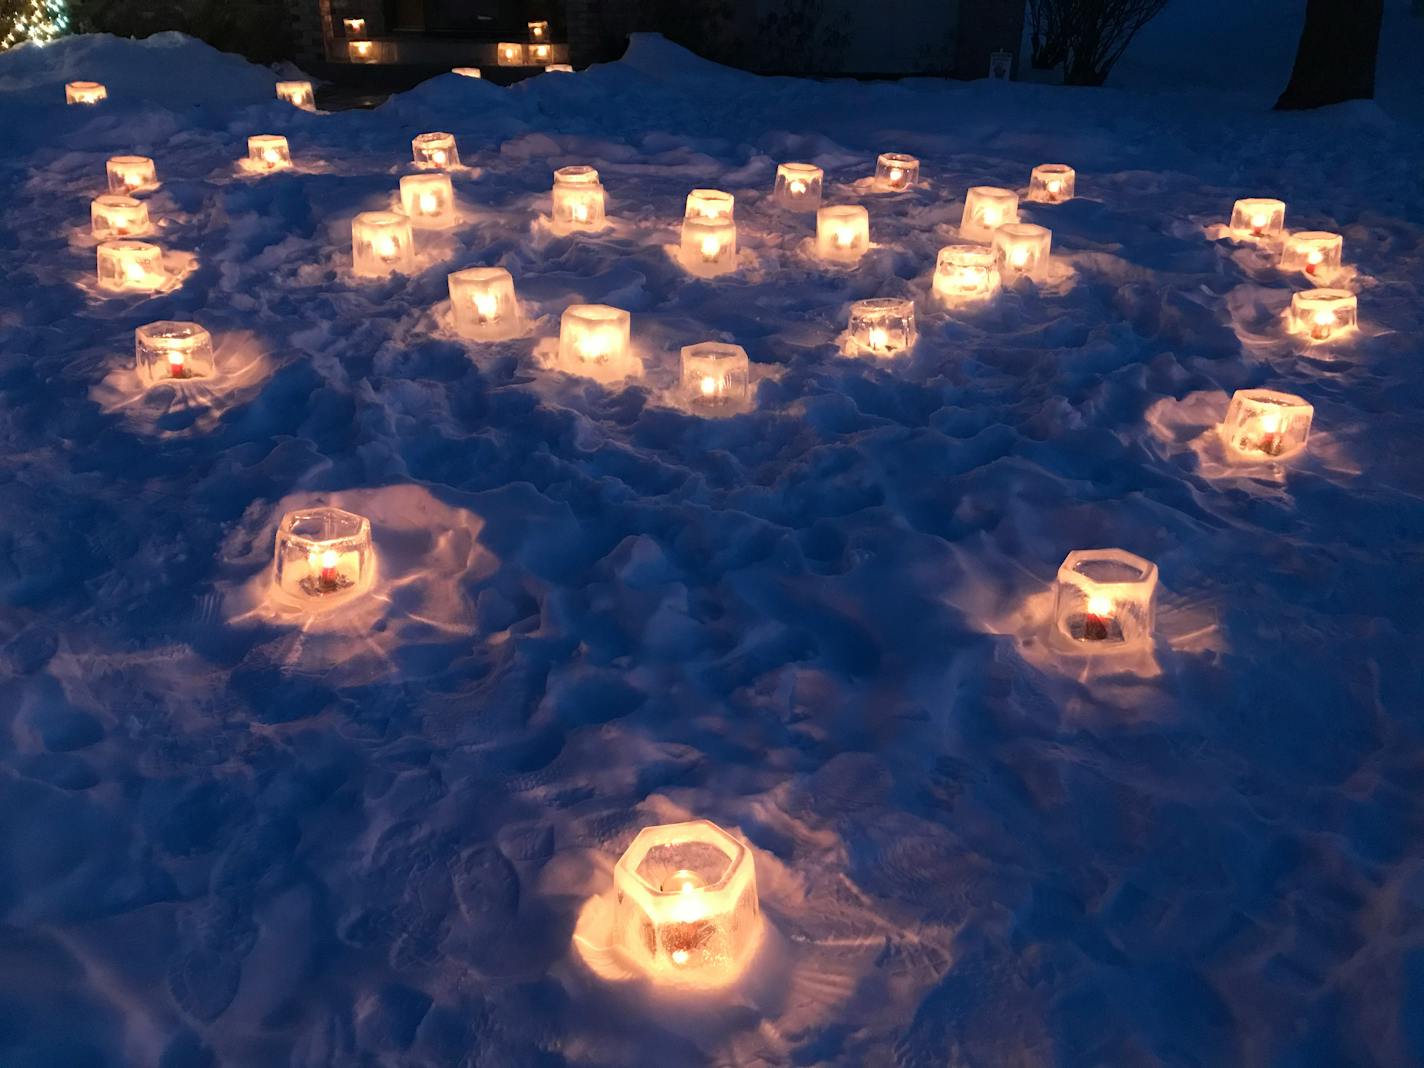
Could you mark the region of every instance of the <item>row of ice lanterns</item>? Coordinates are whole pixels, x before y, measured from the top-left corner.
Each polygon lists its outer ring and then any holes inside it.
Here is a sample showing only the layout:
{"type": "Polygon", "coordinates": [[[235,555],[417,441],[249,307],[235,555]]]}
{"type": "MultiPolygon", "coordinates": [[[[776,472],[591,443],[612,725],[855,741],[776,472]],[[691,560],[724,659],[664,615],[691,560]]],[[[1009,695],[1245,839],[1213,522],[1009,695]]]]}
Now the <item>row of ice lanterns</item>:
{"type": "MultiPolygon", "coordinates": [[[[496,49],[497,63],[501,66],[518,67],[542,65],[549,70],[573,70],[566,64],[552,64],[553,46],[549,40],[549,25],[547,21],[532,21],[527,23],[529,38],[528,42],[500,42],[496,49]]],[[[355,63],[378,63],[381,55],[377,42],[364,37],[367,28],[365,18],[347,18],[342,20],[346,40],[348,61],[355,63]]],[[[483,76],[478,68],[455,68],[454,72],[477,78],[483,76]]]]}

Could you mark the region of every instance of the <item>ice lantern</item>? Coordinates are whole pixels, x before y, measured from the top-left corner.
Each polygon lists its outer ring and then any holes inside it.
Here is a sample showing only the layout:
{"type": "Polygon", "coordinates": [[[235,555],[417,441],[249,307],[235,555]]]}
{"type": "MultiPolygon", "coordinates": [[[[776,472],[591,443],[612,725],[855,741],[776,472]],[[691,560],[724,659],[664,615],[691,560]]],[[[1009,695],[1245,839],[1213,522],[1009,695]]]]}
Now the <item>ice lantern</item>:
{"type": "Polygon", "coordinates": [[[784,163],[778,165],[774,193],[775,201],[784,208],[795,211],[809,212],[818,210],[821,205],[824,178],[822,168],[804,163],[784,163]]]}
{"type": "Polygon", "coordinates": [[[343,24],[344,32],[347,37],[359,37],[365,34],[366,30],[366,20],[363,18],[343,18],[343,24]]]}
{"type": "Polygon", "coordinates": [[[106,87],[100,83],[83,81],[69,82],[65,85],[66,103],[70,105],[79,104],[95,104],[106,99],[107,95],[106,87]]]}
{"type": "Polygon", "coordinates": [[[151,385],[169,382],[211,377],[214,373],[213,346],[209,332],[194,322],[160,321],[138,327],[135,332],[136,367],[141,378],[151,385]]]}
{"type": "Polygon", "coordinates": [[[455,135],[444,132],[427,132],[419,135],[412,140],[413,161],[418,165],[439,169],[457,168],[460,164],[455,135]]]}
{"type": "Polygon", "coordinates": [[[1281,254],[1280,267],[1281,271],[1300,271],[1313,280],[1322,281],[1330,279],[1340,270],[1342,263],[1343,240],[1340,235],[1327,232],[1306,232],[1293,233],[1287,237],[1281,254]]]}
{"type": "Polygon", "coordinates": [[[274,563],[274,582],[282,593],[313,608],[324,607],[350,598],[364,591],[373,579],[375,566],[370,523],[366,518],[337,508],[323,507],[290,512],[283,517],[277,533],[274,563]]]}
{"type": "Polygon", "coordinates": [[[278,99],[286,101],[296,107],[311,111],[315,111],[314,95],[311,82],[302,80],[278,81],[276,85],[276,95],[278,99]]]}
{"type": "Polygon", "coordinates": [[[292,165],[289,146],[286,137],[281,135],[254,135],[248,137],[248,166],[253,170],[267,172],[290,169],[292,165]]]}
{"type": "Polygon", "coordinates": [[[1120,549],[1075,550],[1069,554],[1058,570],[1055,618],[1059,632],[1080,646],[1083,652],[1120,651],[1152,647],[1157,569],[1153,563],[1120,549]]]}
{"type": "Polygon", "coordinates": [[[683,266],[689,273],[699,277],[713,277],[736,270],[737,248],[736,226],[729,217],[711,218],[687,217],[682,224],[680,256],[683,266]]]}
{"type": "Polygon", "coordinates": [[[149,231],[150,223],[147,206],[144,202],[124,195],[106,194],[95,198],[91,203],[91,225],[93,237],[102,240],[133,236],[149,231]]]}
{"type": "Polygon", "coordinates": [[[617,362],[626,358],[630,345],[630,313],[624,310],[604,305],[572,305],[564,311],[561,317],[559,344],[559,359],[564,368],[576,372],[580,364],[617,362]]]}
{"type": "Polygon", "coordinates": [[[1289,458],[1305,448],[1313,417],[1313,406],[1298,396],[1266,389],[1238,390],[1231,399],[1221,431],[1226,450],[1233,461],[1245,463],[1259,463],[1289,458]]]}
{"type": "Polygon", "coordinates": [[[489,341],[506,339],[517,335],[522,329],[520,310],[517,304],[513,280],[509,272],[502,268],[468,268],[450,274],[447,279],[455,329],[461,335],[472,340],[489,341]]]}
{"type": "Polygon", "coordinates": [[[552,192],[552,220],[554,229],[560,233],[600,230],[605,225],[605,197],[598,173],[592,166],[568,166],[555,170],[552,192]]]}
{"type": "Polygon", "coordinates": [[[139,156],[116,156],[108,159],[106,165],[108,189],[110,193],[127,194],[152,188],[157,184],[155,163],[151,158],[139,156]]]}
{"type": "Polygon", "coordinates": [[[724,219],[729,221],[734,217],[734,195],[719,190],[705,189],[694,189],[688,195],[685,208],[685,219],[713,220],[724,219]]]}
{"type": "Polygon", "coordinates": [[[1061,164],[1043,164],[1035,167],[1031,173],[1028,199],[1035,202],[1046,203],[1060,203],[1075,198],[1076,174],[1072,167],[1061,164]]]}
{"type": "Polygon", "coordinates": [[[402,209],[416,227],[441,228],[450,226],[456,221],[454,208],[453,189],[449,175],[444,173],[426,173],[401,177],[399,186],[402,209]]]}
{"type": "Polygon", "coordinates": [[[952,245],[941,249],[938,256],[933,282],[933,290],[944,303],[954,304],[988,298],[999,290],[1000,281],[995,250],[979,245],[952,245]]]}
{"type": "Polygon", "coordinates": [[[552,52],[550,44],[531,44],[527,46],[527,54],[531,64],[546,64],[552,57],[552,52]]]}
{"type": "Polygon", "coordinates": [[[474,79],[483,79],[482,70],[477,67],[455,67],[451,69],[453,74],[474,79]]]}
{"type": "Polygon", "coordinates": [[[355,63],[375,63],[378,57],[375,42],[365,39],[354,39],[347,42],[348,61],[355,63]]]}
{"type": "Polygon", "coordinates": [[[993,246],[1001,273],[1012,277],[1040,278],[1048,264],[1052,234],[1050,229],[1033,224],[1009,223],[999,227],[993,234],[993,246]]]}
{"type": "Polygon", "coordinates": [[[904,191],[914,186],[919,176],[919,160],[913,156],[897,153],[883,153],[878,157],[875,184],[877,188],[884,191],[897,192],[904,191]]]}
{"type": "Polygon", "coordinates": [[[870,247],[868,213],[864,207],[852,205],[822,207],[817,214],[817,228],[816,247],[819,258],[833,262],[856,263],[870,247]]]}
{"type": "Polygon", "coordinates": [[[499,44],[497,52],[499,66],[522,66],[526,65],[525,47],[522,43],[505,42],[499,44]]]}
{"type": "Polygon", "coordinates": [[[1293,296],[1289,313],[1289,325],[1291,332],[1307,336],[1312,342],[1328,341],[1354,329],[1357,325],[1357,297],[1351,292],[1335,289],[1315,289],[1296,292],[1293,296]]]}
{"type": "Polygon", "coordinates": [[[1018,198],[1016,193],[1008,189],[981,186],[970,188],[967,192],[960,228],[960,234],[966,241],[992,243],[994,231],[1001,225],[1018,223],[1018,198]]]}
{"type": "Polygon", "coordinates": [[[536,42],[547,42],[549,38],[549,23],[546,21],[531,21],[527,23],[530,40],[536,42]]]}
{"type": "Polygon", "coordinates": [[[409,273],[414,267],[413,241],[410,219],[393,212],[365,212],[355,216],[352,223],[353,247],[353,269],[355,274],[362,277],[380,277],[395,272],[409,273]]]}
{"type": "Polygon", "coordinates": [[[710,821],[702,820],[643,828],[615,866],[614,942],[626,957],[655,981],[712,987],[735,979],[757,950],[761,924],[755,881],[754,862],[748,848],[710,821]]]}
{"type": "Polygon", "coordinates": [[[749,391],[749,361],[745,350],[737,345],[709,341],[681,348],[682,389],[686,400],[695,407],[715,407],[746,401],[749,391]]]}
{"type": "Polygon", "coordinates": [[[1269,239],[1279,236],[1283,232],[1286,204],[1278,199],[1264,198],[1246,198],[1235,201],[1230,226],[1236,238],[1247,240],[1269,239]]]}
{"type": "Polygon", "coordinates": [[[901,354],[914,345],[916,337],[914,306],[912,300],[899,298],[873,298],[854,302],[851,306],[848,329],[852,346],[858,352],[879,357],[893,357],[901,354]]]}
{"type": "Polygon", "coordinates": [[[162,263],[162,251],[158,246],[145,242],[122,240],[99,244],[97,251],[97,280],[101,288],[116,292],[153,292],[161,289],[167,280],[162,263]]]}

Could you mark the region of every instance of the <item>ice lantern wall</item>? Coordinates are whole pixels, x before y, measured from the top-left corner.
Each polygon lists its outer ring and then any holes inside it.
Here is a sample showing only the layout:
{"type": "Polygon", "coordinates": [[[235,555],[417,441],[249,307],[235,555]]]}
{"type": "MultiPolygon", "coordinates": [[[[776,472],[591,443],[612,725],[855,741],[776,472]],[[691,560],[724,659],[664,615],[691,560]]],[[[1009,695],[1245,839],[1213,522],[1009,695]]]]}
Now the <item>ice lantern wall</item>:
{"type": "Polygon", "coordinates": [[[135,332],[136,369],[141,379],[150,385],[211,377],[215,373],[212,340],[208,331],[194,322],[159,321],[138,327],[135,332]]]}
{"type": "Polygon", "coordinates": [[[1230,458],[1237,463],[1266,463],[1290,458],[1305,449],[1313,418],[1313,406],[1299,396],[1267,389],[1237,390],[1232,398],[1221,431],[1223,442],[1230,458]]]}
{"type": "Polygon", "coordinates": [[[413,241],[410,220],[404,216],[393,212],[367,212],[356,215],[352,223],[353,270],[356,275],[363,277],[379,277],[396,272],[409,273],[414,267],[413,241]]]}
{"type": "Polygon", "coordinates": [[[868,213],[864,207],[852,205],[822,207],[817,214],[817,230],[816,243],[817,253],[820,258],[831,262],[856,263],[870,247],[868,213]]]}
{"type": "Polygon", "coordinates": [[[590,232],[602,229],[605,224],[605,204],[604,191],[597,171],[591,166],[568,166],[555,170],[552,192],[552,223],[555,231],[564,234],[581,231],[590,232]]]}
{"type": "Polygon", "coordinates": [[[274,561],[274,584],[285,597],[312,609],[324,608],[349,600],[368,589],[374,577],[375,565],[370,523],[366,518],[337,508],[321,507],[286,513],[277,531],[274,561]]]}
{"type": "Polygon", "coordinates": [[[986,243],[992,243],[994,231],[1001,225],[1018,223],[1018,195],[1012,191],[1001,187],[971,187],[967,192],[960,227],[960,235],[967,241],[986,243]]]}
{"type": "Polygon", "coordinates": [[[1055,617],[1058,631],[1085,652],[1125,651],[1133,649],[1149,649],[1153,641],[1157,568],[1153,563],[1120,549],[1073,551],[1058,570],[1055,617]]]}
{"type": "Polygon", "coordinates": [[[139,156],[116,156],[108,159],[106,165],[108,192],[118,194],[130,194],[134,192],[150,189],[157,184],[155,163],[151,158],[139,156]]]}
{"type": "Polygon", "coordinates": [[[1234,236],[1242,240],[1267,240],[1277,237],[1283,232],[1286,206],[1284,202],[1274,198],[1244,198],[1237,200],[1234,204],[1230,226],[1234,236]]]}
{"type": "Polygon", "coordinates": [[[1295,292],[1289,311],[1289,324],[1291,332],[1305,337],[1314,343],[1335,339],[1357,328],[1358,310],[1357,298],[1352,292],[1336,289],[1314,289],[1295,292]]]}
{"type": "Polygon", "coordinates": [[[708,341],[683,347],[681,353],[682,388],[685,400],[694,407],[717,407],[746,401],[749,393],[749,361],[745,350],[739,345],[708,341]]]}
{"type": "Polygon", "coordinates": [[[112,194],[105,194],[93,199],[91,203],[91,228],[93,236],[100,240],[129,237],[145,233],[151,228],[147,205],[143,202],[128,196],[112,194]]]}
{"type": "Polygon", "coordinates": [[[818,210],[821,205],[824,176],[821,168],[810,164],[796,162],[779,164],[777,171],[773,197],[781,207],[797,212],[809,212],[818,210]]]}
{"type": "Polygon", "coordinates": [[[717,986],[737,978],[756,951],[761,928],[753,859],[748,849],[715,824],[700,820],[642,829],[615,866],[614,941],[627,959],[655,981],[698,986],[717,986]]]}
{"type": "Polygon", "coordinates": [[[516,336],[522,327],[512,276],[504,268],[468,268],[450,274],[447,279],[455,328],[460,335],[473,340],[486,341],[500,340],[516,336]]]}

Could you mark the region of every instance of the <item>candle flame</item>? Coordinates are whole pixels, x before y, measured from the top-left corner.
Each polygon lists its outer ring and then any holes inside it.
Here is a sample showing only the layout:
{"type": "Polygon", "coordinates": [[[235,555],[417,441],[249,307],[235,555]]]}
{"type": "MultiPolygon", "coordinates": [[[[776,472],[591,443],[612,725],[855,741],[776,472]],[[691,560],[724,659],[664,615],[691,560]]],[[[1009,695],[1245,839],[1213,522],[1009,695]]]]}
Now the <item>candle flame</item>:
{"type": "Polygon", "coordinates": [[[1022,268],[1027,264],[1029,256],[1027,248],[1018,247],[1013,249],[1010,255],[1011,264],[1016,268],[1022,268]]]}
{"type": "Polygon", "coordinates": [[[1062,188],[1062,182],[1058,179],[1052,179],[1047,182],[1046,188],[1048,192],[1055,195],[1061,192],[1062,188]]]}
{"type": "Polygon", "coordinates": [[[267,147],[262,150],[261,155],[263,160],[270,164],[274,164],[278,162],[280,157],[278,151],[273,147],[267,147]]]}
{"type": "Polygon", "coordinates": [[[172,350],[167,354],[168,362],[172,368],[178,369],[182,368],[186,360],[185,354],[180,351],[172,350]]]}
{"type": "Polygon", "coordinates": [[[1089,614],[1101,618],[1111,617],[1114,605],[1110,597],[1100,593],[1089,595],[1087,608],[1089,614]]]}
{"type": "Polygon", "coordinates": [[[1316,249],[1312,249],[1307,255],[1307,262],[1313,265],[1317,265],[1323,262],[1324,256],[1320,250],[1316,249]]]}
{"type": "Polygon", "coordinates": [[[1274,434],[1279,432],[1281,428],[1281,415],[1277,412],[1268,412],[1261,415],[1260,420],[1260,426],[1263,433],[1270,434],[1274,434]]]}
{"type": "Polygon", "coordinates": [[[701,394],[705,397],[710,397],[714,395],[718,392],[718,383],[712,375],[702,377],[699,386],[701,394]]]}
{"type": "Polygon", "coordinates": [[[334,568],[337,564],[339,559],[339,555],[334,549],[327,549],[321,555],[321,566],[326,569],[334,568]]]}
{"type": "Polygon", "coordinates": [[[372,246],[376,254],[383,259],[392,259],[397,255],[398,245],[395,239],[387,235],[380,235],[373,239],[372,246]]]}
{"type": "Polygon", "coordinates": [[[581,358],[587,361],[599,360],[610,354],[611,346],[609,339],[600,333],[596,333],[580,338],[575,347],[581,358]]]}
{"type": "Polygon", "coordinates": [[[1002,217],[1002,211],[997,207],[991,206],[983,209],[980,215],[980,219],[982,224],[989,227],[995,227],[1000,224],[1002,217]]]}
{"type": "Polygon", "coordinates": [[[444,165],[447,161],[447,153],[442,149],[435,149],[430,152],[429,157],[432,162],[438,165],[444,165]]]}
{"type": "Polygon", "coordinates": [[[1313,320],[1316,325],[1323,326],[1333,326],[1336,322],[1336,315],[1331,309],[1323,308],[1316,311],[1313,316],[1313,320]]]}
{"type": "Polygon", "coordinates": [[[142,182],[142,176],[135,171],[129,171],[123,175],[123,183],[128,186],[135,187],[139,186],[142,182]]]}
{"type": "Polygon", "coordinates": [[[439,198],[433,193],[426,192],[420,195],[418,199],[418,206],[421,213],[425,215],[433,215],[438,213],[439,207],[439,198]]]}
{"type": "Polygon", "coordinates": [[[490,293],[479,293],[474,296],[474,302],[476,310],[482,321],[493,319],[497,315],[499,302],[496,296],[490,293]]]}
{"type": "Polygon", "coordinates": [[[706,236],[701,240],[700,250],[704,259],[708,261],[714,261],[719,255],[722,247],[720,240],[712,236],[706,236]]]}
{"type": "Polygon", "coordinates": [[[904,172],[899,168],[892,168],[889,172],[889,180],[893,183],[898,183],[904,178],[904,172]]]}
{"type": "Polygon", "coordinates": [[[1267,226],[1268,220],[1266,215],[1258,213],[1252,216],[1250,220],[1251,227],[1256,230],[1262,230],[1267,226]]]}
{"type": "Polygon", "coordinates": [[[140,283],[144,282],[147,276],[146,270],[142,263],[134,259],[129,259],[124,262],[123,269],[125,275],[128,280],[135,283],[140,283]]]}
{"type": "Polygon", "coordinates": [[[889,342],[889,335],[886,328],[877,326],[871,327],[868,333],[868,342],[871,348],[876,349],[884,349],[888,348],[889,342]]]}
{"type": "Polygon", "coordinates": [[[836,246],[842,248],[848,248],[853,244],[854,236],[851,230],[847,229],[840,229],[835,232],[834,241],[836,246]]]}
{"type": "Polygon", "coordinates": [[[584,222],[588,221],[589,215],[588,205],[581,202],[576,202],[571,207],[570,211],[574,220],[578,222],[584,222]]]}
{"type": "Polygon", "coordinates": [[[793,195],[801,195],[806,192],[807,186],[803,180],[799,179],[793,179],[788,182],[788,190],[793,195]]]}

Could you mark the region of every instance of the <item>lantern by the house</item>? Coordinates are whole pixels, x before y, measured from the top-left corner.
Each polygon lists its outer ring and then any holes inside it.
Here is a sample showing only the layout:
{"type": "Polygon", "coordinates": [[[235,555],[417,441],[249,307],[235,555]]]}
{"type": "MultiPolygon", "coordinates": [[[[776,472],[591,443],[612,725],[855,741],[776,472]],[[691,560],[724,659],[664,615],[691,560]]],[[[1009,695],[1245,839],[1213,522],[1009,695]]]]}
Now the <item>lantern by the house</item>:
{"type": "Polygon", "coordinates": [[[359,277],[382,277],[396,272],[409,273],[414,269],[414,252],[411,222],[406,216],[393,212],[361,212],[352,220],[353,271],[359,277]]]}
{"type": "Polygon", "coordinates": [[[296,107],[311,111],[315,110],[315,104],[313,87],[309,81],[301,80],[277,81],[276,86],[276,95],[278,99],[286,101],[296,107]]]}
{"type": "Polygon", "coordinates": [[[100,287],[111,292],[155,292],[166,284],[167,276],[162,263],[162,248],[151,243],[128,240],[118,240],[99,244],[97,251],[97,282],[100,287]]]}
{"type": "Polygon", "coordinates": [[[1033,224],[1011,223],[1000,226],[993,233],[993,246],[1001,276],[1012,278],[1024,277],[1037,279],[1043,276],[1048,265],[1051,246],[1052,231],[1047,228],[1033,224]]]}
{"type": "Polygon", "coordinates": [[[447,278],[451,303],[454,327],[461,336],[478,341],[496,341],[516,336],[522,331],[522,320],[512,277],[506,269],[494,267],[476,267],[453,272],[447,278]]]}
{"type": "Polygon", "coordinates": [[[851,305],[848,327],[848,334],[852,350],[858,353],[885,358],[901,355],[914,345],[916,338],[914,305],[911,299],[886,297],[856,301],[851,305]]]}
{"type": "Polygon", "coordinates": [[[681,382],[684,399],[694,407],[720,407],[745,402],[749,394],[750,373],[748,356],[742,347],[734,344],[707,341],[681,348],[681,382]]]}
{"type": "Polygon", "coordinates": [[[545,43],[527,44],[526,51],[530,64],[546,64],[552,57],[552,47],[545,43]]]}
{"type": "Polygon", "coordinates": [[[108,158],[106,165],[108,192],[118,194],[128,194],[153,188],[157,184],[156,169],[153,159],[147,157],[126,155],[108,158]]]}
{"type": "Polygon", "coordinates": [[[901,192],[913,187],[918,180],[920,165],[918,158],[905,154],[892,152],[879,154],[875,178],[875,186],[882,191],[901,192]]]}
{"type": "Polygon", "coordinates": [[[475,79],[482,79],[483,77],[481,68],[475,67],[462,66],[452,68],[452,74],[475,79]]]}
{"type": "Polygon", "coordinates": [[[347,42],[348,61],[355,63],[376,63],[379,58],[378,50],[374,41],[367,39],[352,39],[347,42]]]}
{"type": "Polygon", "coordinates": [[[817,211],[822,206],[823,172],[821,168],[811,164],[793,162],[778,165],[773,197],[780,206],[789,210],[801,212],[817,211]]]}
{"type": "Polygon", "coordinates": [[[643,828],[614,867],[615,901],[613,923],[613,942],[630,962],[655,981],[698,986],[720,986],[739,976],[760,942],[761,922],[752,857],[747,847],[710,821],[695,821],[643,828]]]}
{"type": "Polygon", "coordinates": [[[136,369],[141,379],[151,385],[212,377],[214,373],[213,343],[209,331],[194,322],[159,321],[138,327],[135,332],[136,369]]]}
{"type": "Polygon", "coordinates": [[[572,305],[563,312],[561,318],[559,344],[559,359],[564,368],[577,373],[579,368],[588,364],[604,364],[621,362],[629,356],[631,320],[630,314],[625,310],[605,305],[572,305]]]}
{"type": "Polygon", "coordinates": [[[714,220],[731,220],[734,215],[734,195],[723,191],[710,189],[693,189],[687,196],[685,210],[685,219],[714,220]]]}
{"type": "Polygon", "coordinates": [[[855,263],[868,251],[870,244],[868,211],[860,205],[834,205],[820,208],[817,213],[817,226],[816,247],[818,256],[824,260],[839,263],[855,263]]]}
{"type": "Polygon", "coordinates": [[[539,21],[531,21],[527,23],[530,41],[535,42],[547,42],[549,38],[549,25],[548,21],[541,20],[539,21]]]}
{"type": "Polygon", "coordinates": [[[274,561],[274,584],[287,598],[313,610],[323,609],[349,600],[367,590],[375,577],[375,560],[370,523],[367,518],[338,508],[318,507],[290,512],[284,516],[277,531],[274,561]]]}
{"type": "Polygon", "coordinates": [[[343,18],[343,25],[345,36],[349,38],[354,37],[362,37],[366,32],[366,20],[363,18],[343,18]]]}
{"type": "Polygon", "coordinates": [[[1358,319],[1358,304],[1356,295],[1346,290],[1324,288],[1300,291],[1293,295],[1288,317],[1290,332],[1304,336],[1313,342],[1329,341],[1354,330],[1358,319]]]}
{"type": "Polygon", "coordinates": [[[998,291],[1001,282],[995,250],[981,245],[953,245],[942,248],[938,255],[932,288],[942,302],[951,305],[982,300],[992,296],[998,291]]]}
{"type": "Polygon", "coordinates": [[[1018,196],[1014,191],[1004,188],[980,186],[970,188],[967,192],[960,227],[960,234],[966,241],[992,243],[994,231],[1002,225],[1018,223],[1018,196]]]}
{"type": "Polygon", "coordinates": [[[1299,396],[1267,389],[1237,390],[1230,401],[1221,434],[1228,455],[1234,462],[1257,463],[1284,460],[1302,451],[1306,445],[1313,418],[1313,406],[1299,396]]]}
{"type": "Polygon", "coordinates": [[[497,48],[497,61],[499,66],[526,66],[526,50],[524,44],[513,42],[501,42],[497,48]]]}
{"type": "Polygon", "coordinates": [[[1281,254],[1280,267],[1281,271],[1298,271],[1317,283],[1326,282],[1337,274],[1342,267],[1343,237],[1336,233],[1304,231],[1287,235],[1281,254]]]}
{"type": "Polygon", "coordinates": [[[456,220],[453,189],[450,176],[442,172],[402,176],[399,187],[402,209],[414,226],[425,228],[445,228],[454,224],[456,220]]]}
{"type": "Polygon", "coordinates": [[[84,81],[68,82],[65,87],[67,105],[85,105],[99,103],[107,98],[107,91],[105,86],[96,82],[84,81]]]}
{"type": "Polygon", "coordinates": [[[680,258],[685,270],[698,277],[714,277],[736,270],[737,250],[737,232],[735,223],[728,217],[705,218],[688,216],[683,222],[681,232],[680,258]]]}
{"type": "Polygon", "coordinates": [[[1283,232],[1286,206],[1283,201],[1271,198],[1244,198],[1236,201],[1233,208],[1230,226],[1234,237],[1240,240],[1268,240],[1278,237],[1283,232]]]}
{"type": "Polygon", "coordinates": [[[1028,197],[1030,201],[1045,203],[1060,203],[1074,198],[1076,191],[1076,172],[1071,166],[1060,164],[1044,164],[1032,168],[1028,197]]]}
{"type": "Polygon", "coordinates": [[[1058,570],[1056,596],[1055,620],[1058,631],[1083,652],[1103,652],[1148,649],[1152,646],[1158,573],[1154,563],[1120,549],[1071,551],[1058,570]]]}
{"type": "Polygon", "coordinates": [[[253,135],[248,137],[248,169],[263,172],[291,169],[292,163],[287,137],[280,135],[253,135]]]}
{"type": "Polygon", "coordinates": [[[545,73],[574,73],[574,66],[564,63],[555,63],[549,64],[545,67],[545,73]]]}
{"type": "Polygon", "coordinates": [[[131,197],[115,194],[105,194],[94,198],[91,204],[91,230],[94,237],[102,241],[144,234],[151,228],[147,205],[143,202],[131,197]]]}
{"type": "Polygon", "coordinates": [[[579,165],[559,168],[555,171],[552,192],[552,225],[558,233],[601,230],[605,224],[605,197],[598,173],[594,167],[579,165]]]}
{"type": "Polygon", "coordinates": [[[416,136],[412,142],[413,159],[416,164],[425,167],[440,169],[448,169],[458,167],[460,162],[456,140],[453,134],[446,132],[428,132],[416,136]]]}

